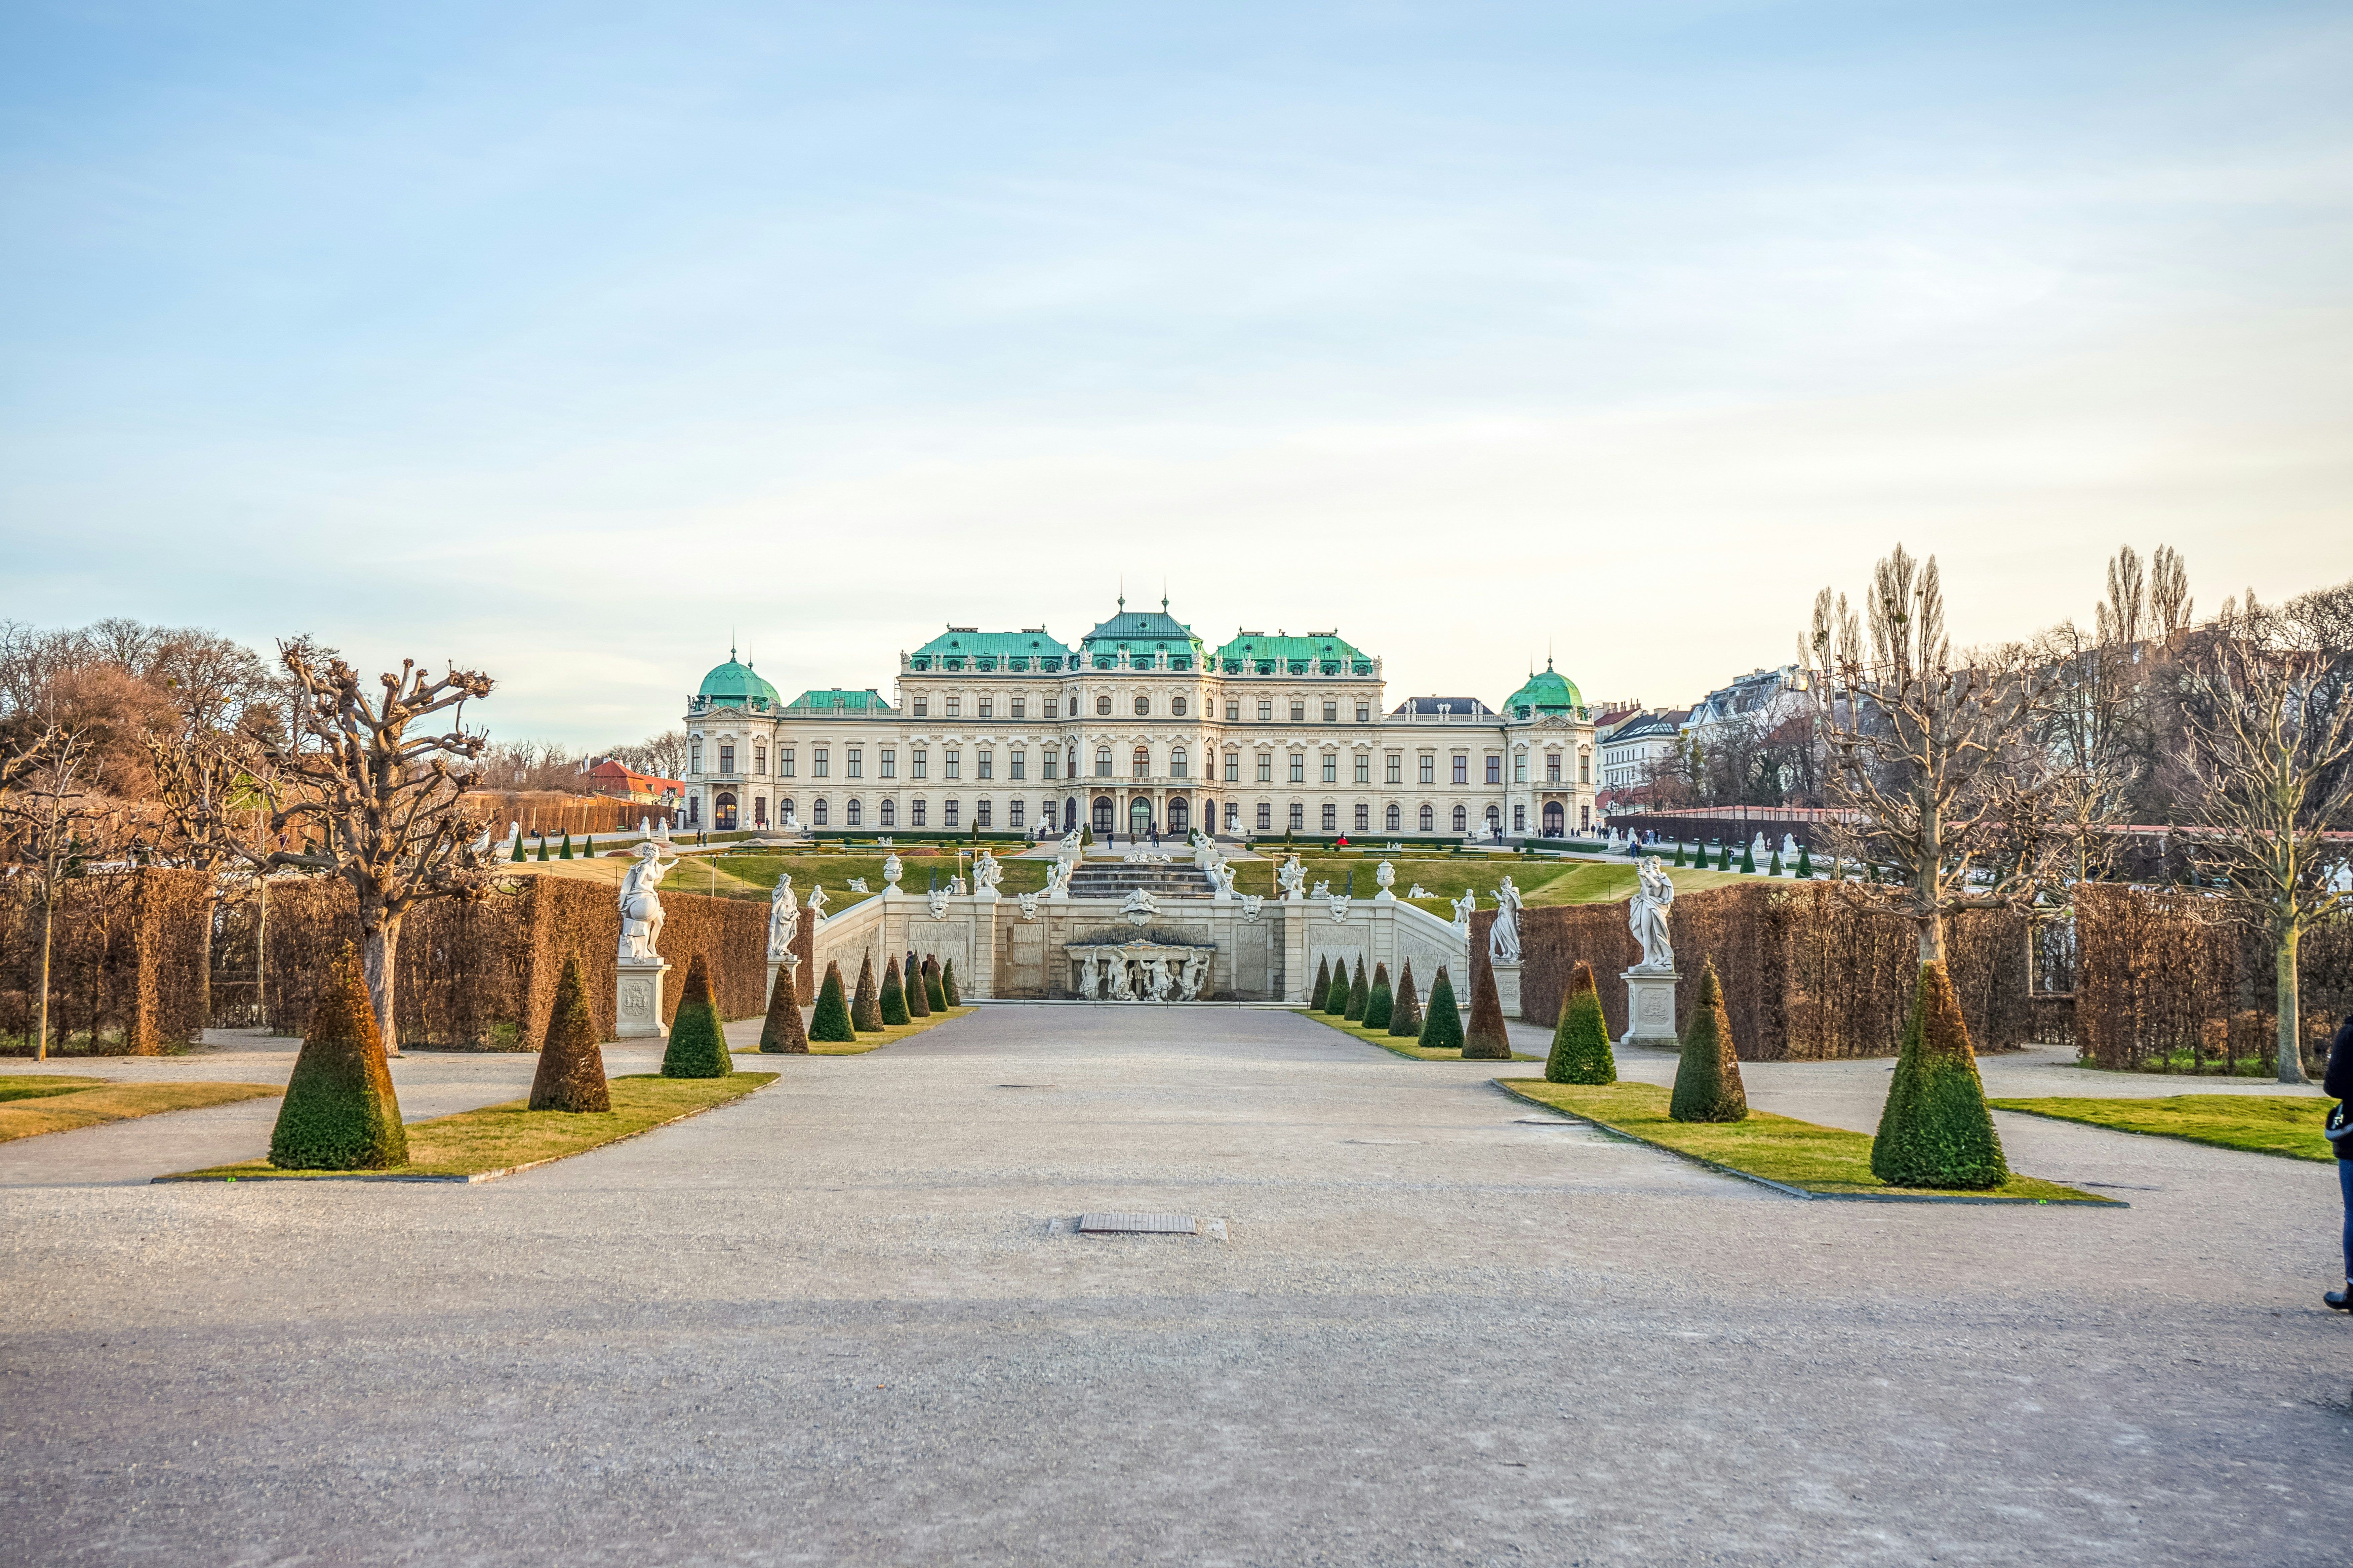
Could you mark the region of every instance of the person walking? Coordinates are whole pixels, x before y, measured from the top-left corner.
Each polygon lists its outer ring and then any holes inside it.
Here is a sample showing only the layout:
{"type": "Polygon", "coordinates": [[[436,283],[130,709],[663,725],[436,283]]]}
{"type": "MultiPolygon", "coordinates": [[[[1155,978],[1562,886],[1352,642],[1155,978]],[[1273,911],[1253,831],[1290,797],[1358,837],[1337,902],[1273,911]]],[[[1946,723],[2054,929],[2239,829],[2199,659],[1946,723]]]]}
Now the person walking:
{"type": "Polygon", "coordinates": [[[2325,1131],[2335,1149],[2344,1209],[2343,1246],[2346,1279],[2344,1289],[2327,1291],[2323,1298],[2328,1307],[2338,1311],[2353,1311],[2353,1121],[2347,1102],[2353,1100],[2353,1014],[2348,1014],[2334,1037],[2323,1084],[2324,1092],[2340,1102],[2331,1110],[2325,1131]]]}

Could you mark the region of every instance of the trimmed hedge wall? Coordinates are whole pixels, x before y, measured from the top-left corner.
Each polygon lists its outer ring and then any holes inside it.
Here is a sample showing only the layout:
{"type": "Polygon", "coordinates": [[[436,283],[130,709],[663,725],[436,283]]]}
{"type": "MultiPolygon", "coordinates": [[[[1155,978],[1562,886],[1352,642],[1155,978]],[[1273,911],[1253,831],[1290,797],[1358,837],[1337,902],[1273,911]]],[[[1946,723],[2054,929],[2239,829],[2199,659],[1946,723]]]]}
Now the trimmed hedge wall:
{"type": "MultiPolygon", "coordinates": [[[[153,1054],[197,1039],[205,1025],[204,951],[210,897],[209,877],[195,870],[153,868],[124,872],[96,872],[65,884],[52,922],[49,1037],[51,1053],[153,1054]]],[[[0,879],[0,1034],[28,1037],[32,1026],[41,932],[37,889],[29,876],[0,879]]]]}

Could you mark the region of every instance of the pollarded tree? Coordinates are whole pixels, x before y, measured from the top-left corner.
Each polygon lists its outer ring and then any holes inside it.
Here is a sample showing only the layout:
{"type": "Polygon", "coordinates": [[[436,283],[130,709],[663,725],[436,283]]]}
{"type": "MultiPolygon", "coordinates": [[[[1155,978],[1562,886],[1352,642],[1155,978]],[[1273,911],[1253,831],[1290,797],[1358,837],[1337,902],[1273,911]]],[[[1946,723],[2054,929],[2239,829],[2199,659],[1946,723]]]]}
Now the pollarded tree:
{"type": "Polygon", "coordinates": [[[281,1169],[332,1170],[382,1170],[407,1163],[406,1134],[370,997],[349,943],[332,965],[324,990],[313,1006],[271,1137],[269,1163],[281,1169]]]}
{"type": "Polygon", "coordinates": [[[797,966],[790,963],[779,966],[764,1024],[758,1049],[768,1054],[808,1054],[808,1037],[798,1003],[794,972],[797,966]]]}
{"type": "Polygon", "coordinates": [[[905,986],[902,979],[898,958],[894,955],[888,960],[879,995],[878,1011],[881,1020],[885,1026],[905,1026],[911,1020],[905,986]]]}
{"type": "Polygon", "coordinates": [[[1441,965],[1433,982],[1426,1015],[1418,1042],[1426,1049],[1461,1049],[1464,1037],[1459,1005],[1454,996],[1447,969],[1441,965]]]}
{"type": "Polygon", "coordinates": [[[1387,1030],[1394,1011],[1394,998],[1385,963],[1376,965],[1361,1021],[1367,1030],[1387,1030]]]}
{"type": "Polygon", "coordinates": [[[0,837],[8,859],[30,872],[40,925],[32,1011],[35,1058],[46,1060],[54,928],[64,885],[90,859],[106,858],[121,846],[125,834],[119,809],[97,790],[98,763],[86,739],[78,731],[55,723],[45,726],[29,746],[0,761],[0,837]]]}
{"type": "Polygon", "coordinates": [[[595,1027],[582,986],[576,958],[567,958],[561,973],[528,1104],[529,1110],[573,1112],[598,1112],[610,1110],[609,1089],[595,1027]]]}
{"type": "Polygon", "coordinates": [[[1725,1122],[1746,1120],[1748,1108],[1721,985],[1711,959],[1704,963],[1693,1015],[1682,1042],[1680,1057],[1670,1101],[1670,1117],[1679,1121],[1725,1122]]]}
{"type": "Polygon", "coordinates": [[[878,1032],[884,1027],[871,961],[871,953],[870,950],[862,957],[861,970],[852,1001],[850,1014],[853,1028],[860,1032],[878,1032]]]}
{"type": "Polygon", "coordinates": [[[304,849],[273,851],[268,861],[337,875],[354,889],[361,936],[359,955],[381,1037],[389,1047],[397,1044],[395,1018],[395,963],[401,923],[408,910],[427,899],[480,897],[487,890],[491,871],[470,846],[483,826],[461,802],[486,740],[462,729],[462,702],[488,696],[494,683],[486,674],[453,668],[431,678],[406,660],[399,673],[382,675],[377,696],[364,694],[359,676],[339,657],[317,662],[301,643],[280,644],[282,661],[298,695],[296,735],[271,758],[261,777],[274,831],[301,830],[304,849]],[[440,733],[411,733],[421,721],[453,709],[451,728],[440,733]]]}
{"type": "Polygon", "coordinates": [[[1507,1025],[1501,1005],[1492,963],[1481,964],[1473,959],[1473,998],[1468,1026],[1461,1040],[1462,1059],[1512,1060],[1507,1025]]]}
{"type": "Polygon", "coordinates": [[[1422,1029],[1422,1015],[1409,959],[1402,967],[1388,1033],[1393,1037],[1418,1038],[1422,1029]]]}
{"type": "Polygon", "coordinates": [[[2353,671],[2347,658],[2315,650],[2312,629],[2258,604],[2251,589],[2244,607],[2230,604],[2183,661],[2181,702],[2189,746],[2182,763],[2193,782],[2191,851],[2250,924],[2265,932],[2274,955],[2277,1078],[2284,1084],[2307,1081],[2302,1063],[2298,957],[2301,936],[2316,922],[2353,904],[2335,878],[2343,851],[2331,849],[2324,835],[2353,824],[2353,671]]]}
{"type": "Polygon", "coordinates": [[[1369,998],[1368,986],[1361,954],[1356,962],[1354,977],[1349,986],[1343,1015],[1347,1021],[1362,1021],[1369,998]]]}
{"type": "Polygon", "coordinates": [[[1562,1005],[1545,1076],[1554,1083],[1596,1085],[1613,1083],[1618,1078],[1606,1019],[1590,964],[1578,961],[1562,1005]]]}
{"type": "Polygon", "coordinates": [[[829,960],[807,1029],[807,1038],[813,1042],[834,1043],[855,1043],[856,1032],[849,1016],[844,987],[838,963],[829,960]]]}
{"type": "Polygon", "coordinates": [[[706,956],[698,951],[691,962],[678,1008],[673,1018],[659,1075],[668,1078],[712,1078],[729,1076],[733,1070],[712,988],[706,956]]]}

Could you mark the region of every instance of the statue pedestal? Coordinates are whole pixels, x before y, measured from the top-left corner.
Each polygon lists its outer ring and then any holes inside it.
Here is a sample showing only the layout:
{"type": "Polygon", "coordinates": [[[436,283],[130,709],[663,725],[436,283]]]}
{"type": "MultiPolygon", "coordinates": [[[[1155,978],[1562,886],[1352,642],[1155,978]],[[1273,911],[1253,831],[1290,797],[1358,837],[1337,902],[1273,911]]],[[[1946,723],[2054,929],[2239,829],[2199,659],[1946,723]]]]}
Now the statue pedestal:
{"type": "Polygon", "coordinates": [[[624,960],[617,965],[617,1035],[618,1038],[665,1038],[666,1031],[661,1021],[664,977],[670,965],[660,960],[649,964],[624,960]]]}
{"type": "Polygon", "coordinates": [[[1680,977],[1676,973],[1644,973],[1630,969],[1620,975],[1628,988],[1630,1026],[1618,1044],[1676,1048],[1679,1045],[1675,1024],[1675,985],[1680,977]]]}
{"type": "Polygon", "coordinates": [[[1491,967],[1502,1012],[1507,1018],[1521,1016],[1521,984],[1522,963],[1493,961],[1491,967]]]}

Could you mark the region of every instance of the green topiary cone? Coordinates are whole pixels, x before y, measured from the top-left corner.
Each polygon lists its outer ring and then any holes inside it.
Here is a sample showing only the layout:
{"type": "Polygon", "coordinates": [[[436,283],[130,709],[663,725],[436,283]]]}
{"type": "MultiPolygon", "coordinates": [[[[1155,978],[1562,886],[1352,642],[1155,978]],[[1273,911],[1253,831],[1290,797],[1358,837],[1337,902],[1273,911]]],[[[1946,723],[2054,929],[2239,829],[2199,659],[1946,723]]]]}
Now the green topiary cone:
{"type": "Polygon", "coordinates": [[[1473,1000],[1461,1047],[1462,1059],[1512,1060],[1507,1026],[1501,1006],[1492,963],[1480,963],[1473,960],[1473,1000]]]}
{"type": "Polygon", "coordinates": [[[1459,1007],[1454,995],[1447,969],[1441,965],[1432,984],[1425,1017],[1419,1039],[1425,1049],[1460,1049],[1464,1038],[1459,1007]]]}
{"type": "Polygon", "coordinates": [[[1394,1012],[1394,999],[1385,963],[1376,965],[1361,1022],[1367,1030],[1387,1030],[1394,1012]]]}
{"type": "Polygon", "coordinates": [[[911,1022],[905,989],[901,977],[898,958],[894,955],[887,963],[879,997],[878,1011],[882,1023],[887,1026],[903,1026],[911,1022]]]}
{"type": "Polygon", "coordinates": [[[1319,965],[1314,984],[1309,994],[1310,1000],[1316,1010],[1324,1011],[1330,991],[1330,965],[1328,958],[1319,958],[1319,965]]]}
{"type": "Polygon", "coordinates": [[[665,1078],[712,1078],[727,1076],[733,1071],[712,991],[706,957],[698,952],[691,961],[672,1023],[660,1072],[665,1078]]]}
{"type": "Polygon", "coordinates": [[[1966,1024],[1944,963],[1923,964],[1901,1049],[1873,1149],[1873,1173],[1892,1185],[1979,1190],[1999,1185],[2010,1174],[1986,1103],[1966,1024]]]}
{"type": "Polygon", "coordinates": [[[941,967],[934,955],[926,955],[923,961],[923,974],[927,1001],[933,1013],[944,1012],[948,1005],[943,983],[941,967]]]}
{"type": "Polygon", "coordinates": [[[960,995],[955,978],[952,957],[942,965],[940,975],[941,990],[945,1005],[950,1008],[961,1005],[960,995]]]}
{"type": "Polygon", "coordinates": [[[547,845],[543,834],[539,838],[536,858],[538,862],[544,863],[549,859],[547,845]]]}
{"type": "Polygon", "coordinates": [[[1815,874],[1810,855],[1810,847],[1800,844],[1796,873],[1800,879],[1811,879],[1815,874]]]}
{"type": "Polygon", "coordinates": [[[570,837],[567,830],[563,836],[557,859],[569,860],[574,858],[570,837]]]}
{"type": "Polygon", "coordinates": [[[1421,1033],[1422,1016],[1409,960],[1402,968],[1388,1033],[1393,1037],[1416,1038],[1421,1033]]]}
{"type": "Polygon", "coordinates": [[[1680,1121],[1726,1122],[1745,1120],[1748,1110],[1722,989],[1711,959],[1704,963],[1692,1020],[1684,1034],[1670,1105],[1670,1117],[1680,1121]]]}
{"type": "Polygon", "coordinates": [[[572,1112],[598,1112],[610,1110],[609,1091],[595,1026],[583,994],[576,959],[567,958],[561,973],[528,1103],[528,1110],[572,1112]]]}
{"type": "Polygon", "coordinates": [[[406,1137],[373,1005],[352,946],[344,944],[312,1012],[271,1136],[269,1162],[279,1168],[318,1170],[382,1170],[404,1164],[408,1159],[406,1137]]]}
{"type": "Polygon", "coordinates": [[[805,1022],[802,1018],[794,973],[795,965],[779,965],[758,1047],[762,1052],[772,1054],[808,1054],[808,1042],[805,1022]]]}
{"type": "Polygon", "coordinates": [[[1369,997],[1368,987],[1364,965],[1360,955],[1356,962],[1354,978],[1349,988],[1343,1016],[1349,1021],[1362,1021],[1369,997]]]}
{"type": "Polygon", "coordinates": [[[1334,965],[1331,984],[1324,998],[1322,1010],[1328,1016],[1344,1016],[1346,1011],[1349,984],[1345,961],[1342,960],[1334,965]]]}
{"type": "Polygon", "coordinates": [[[585,838],[582,854],[584,858],[596,858],[596,849],[593,836],[585,838]]]}
{"type": "Polygon", "coordinates": [[[850,1016],[854,1030],[861,1032],[879,1032],[883,1026],[871,952],[863,955],[860,973],[850,1008],[850,1016]]]}
{"type": "Polygon", "coordinates": [[[907,1009],[911,1019],[930,1016],[932,1013],[927,988],[922,969],[911,952],[903,975],[907,1009]]]}
{"type": "Polygon", "coordinates": [[[829,961],[807,1030],[808,1039],[814,1043],[855,1043],[856,1033],[850,1018],[838,963],[829,961]]]}
{"type": "Polygon", "coordinates": [[[517,834],[510,858],[512,862],[518,863],[524,862],[529,858],[524,849],[522,835],[517,834]]]}
{"type": "Polygon", "coordinates": [[[1739,868],[1743,873],[1755,874],[1756,867],[1753,856],[1753,845],[1744,842],[1739,868]]]}
{"type": "Polygon", "coordinates": [[[1567,993],[1564,998],[1546,1069],[1546,1079],[1555,1083],[1597,1085],[1614,1083],[1618,1077],[1605,1016],[1590,965],[1581,960],[1576,966],[1567,993]]]}
{"type": "Polygon", "coordinates": [[[1686,863],[1684,847],[1678,841],[1674,860],[1672,863],[1674,868],[1680,868],[1685,867],[1686,863]]]}

